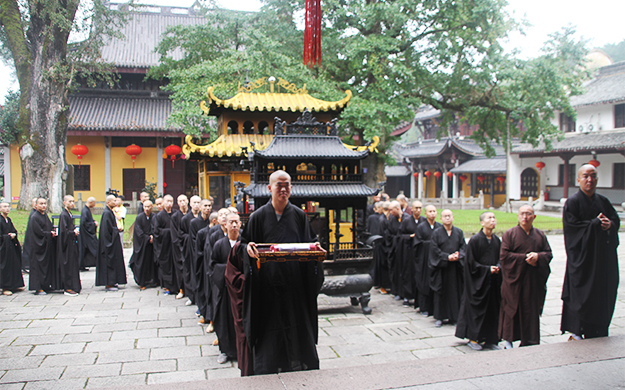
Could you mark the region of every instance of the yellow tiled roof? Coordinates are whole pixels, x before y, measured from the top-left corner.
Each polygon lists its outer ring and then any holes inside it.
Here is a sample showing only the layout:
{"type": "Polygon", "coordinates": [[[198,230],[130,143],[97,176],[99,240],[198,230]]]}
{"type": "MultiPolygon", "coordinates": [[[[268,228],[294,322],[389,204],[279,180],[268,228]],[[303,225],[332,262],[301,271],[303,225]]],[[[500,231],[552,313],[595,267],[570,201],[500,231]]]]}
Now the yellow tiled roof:
{"type": "Polygon", "coordinates": [[[194,144],[191,136],[186,136],[185,143],[181,149],[187,158],[193,153],[198,153],[212,157],[225,157],[240,156],[243,154],[241,147],[247,147],[249,152],[252,150],[250,142],[255,142],[255,148],[259,150],[265,149],[271,142],[274,136],[272,135],[244,134],[236,134],[232,135],[221,135],[211,144],[203,146],[194,144]]]}
{"type": "Polygon", "coordinates": [[[201,107],[205,114],[208,114],[211,105],[243,111],[282,111],[301,112],[307,109],[312,112],[333,111],[340,110],[347,106],[352,96],[351,90],[345,91],[346,97],[338,101],[329,102],[315,98],[306,93],[269,93],[239,92],[234,97],[222,100],[216,97],[213,92],[213,87],[209,87],[207,91],[209,98],[208,106],[205,101],[201,101],[201,107]]]}

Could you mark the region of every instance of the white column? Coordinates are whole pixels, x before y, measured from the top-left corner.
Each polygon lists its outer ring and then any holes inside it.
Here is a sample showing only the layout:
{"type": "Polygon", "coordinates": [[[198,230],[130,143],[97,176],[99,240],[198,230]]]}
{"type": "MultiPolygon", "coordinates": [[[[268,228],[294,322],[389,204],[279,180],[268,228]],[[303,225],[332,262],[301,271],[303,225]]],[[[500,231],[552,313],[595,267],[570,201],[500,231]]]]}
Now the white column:
{"type": "Polygon", "coordinates": [[[164,182],[164,178],[163,161],[162,157],[163,153],[163,139],[157,136],[157,154],[156,158],[157,170],[157,193],[165,193],[163,184],[164,182]]]}
{"type": "Polygon", "coordinates": [[[415,165],[411,164],[410,175],[410,198],[412,199],[416,198],[415,193],[415,182],[416,180],[414,176],[413,177],[414,170],[414,166],[415,165]]]}
{"type": "MultiPolygon", "coordinates": [[[[453,177],[453,185],[454,191],[453,196],[454,198],[458,198],[459,197],[458,174],[454,174],[453,177]]],[[[455,163],[455,167],[459,167],[459,163],[457,159],[456,159],[455,163]]]]}
{"type": "Polygon", "coordinates": [[[421,168],[419,165],[418,170],[418,174],[419,172],[418,179],[418,198],[421,199],[424,197],[423,188],[423,173],[421,168]]]}
{"type": "Polygon", "coordinates": [[[105,149],[104,158],[105,156],[105,190],[108,191],[111,187],[111,137],[104,137],[105,149]]]}
{"type": "Polygon", "coordinates": [[[5,201],[10,203],[12,198],[11,187],[11,146],[5,146],[4,149],[4,195],[5,201]]]}
{"type": "Polygon", "coordinates": [[[441,175],[442,183],[442,191],[444,192],[444,196],[445,198],[449,198],[448,180],[447,173],[447,169],[445,165],[444,169],[442,177],[441,175]]]}

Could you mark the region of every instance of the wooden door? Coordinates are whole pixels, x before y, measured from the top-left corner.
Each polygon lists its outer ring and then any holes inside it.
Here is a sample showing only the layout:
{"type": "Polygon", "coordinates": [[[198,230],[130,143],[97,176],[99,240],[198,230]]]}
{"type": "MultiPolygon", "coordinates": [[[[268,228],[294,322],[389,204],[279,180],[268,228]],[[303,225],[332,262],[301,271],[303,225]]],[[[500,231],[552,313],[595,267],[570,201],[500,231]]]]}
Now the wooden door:
{"type": "Polygon", "coordinates": [[[145,186],[145,168],[137,168],[135,169],[123,169],[123,191],[122,193],[126,201],[127,200],[132,200],[132,192],[136,192],[138,198],[141,191],[145,186]]]}

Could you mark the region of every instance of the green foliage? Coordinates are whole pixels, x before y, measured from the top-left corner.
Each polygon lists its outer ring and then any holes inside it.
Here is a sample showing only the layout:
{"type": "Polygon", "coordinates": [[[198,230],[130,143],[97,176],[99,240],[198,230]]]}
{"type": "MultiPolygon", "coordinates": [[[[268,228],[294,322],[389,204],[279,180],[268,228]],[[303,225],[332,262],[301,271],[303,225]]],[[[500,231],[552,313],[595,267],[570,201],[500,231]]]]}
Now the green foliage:
{"type": "Polygon", "coordinates": [[[164,195],[162,194],[157,194],[157,182],[152,182],[145,180],[145,187],[140,191],[148,193],[153,204],[157,197],[161,197],[164,195]]]}
{"type": "Polygon", "coordinates": [[[600,48],[604,51],[616,62],[625,61],[625,40],[621,40],[623,41],[617,43],[607,44],[600,48]]]}
{"type": "Polygon", "coordinates": [[[15,92],[9,91],[5,97],[5,103],[3,107],[0,107],[0,142],[7,145],[12,145],[18,142],[20,136],[20,132],[17,126],[17,123],[19,111],[19,101],[20,97],[19,92],[15,92]]]}

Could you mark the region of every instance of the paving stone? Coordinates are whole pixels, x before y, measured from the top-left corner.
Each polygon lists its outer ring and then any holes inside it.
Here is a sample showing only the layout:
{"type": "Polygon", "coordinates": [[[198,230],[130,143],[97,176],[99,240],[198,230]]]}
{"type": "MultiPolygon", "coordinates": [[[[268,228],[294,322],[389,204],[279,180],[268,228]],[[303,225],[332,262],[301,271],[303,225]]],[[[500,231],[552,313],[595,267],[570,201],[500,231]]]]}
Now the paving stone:
{"type": "Polygon", "coordinates": [[[150,321],[156,321],[158,320],[158,316],[155,312],[150,314],[129,314],[121,315],[116,318],[116,322],[139,322],[150,321]]]}
{"type": "Polygon", "coordinates": [[[13,320],[11,321],[4,321],[0,322],[0,329],[9,329],[22,328],[26,328],[31,322],[31,320],[13,320]]]}
{"type": "Polygon", "coordinates": [[[138,340],[137,344],[137,348],[155,348],[174,347],[178,347],[186,345],[185,337],[169,337],[167,338],[156,338],[142,339],[138,340]]]}
{"type": "Polygon", "coordinates": [[[11,346],[5,347],[0,349],[0,359],[25,357],[31,350],[33,348],[30,346],[11,346]]]}
{"type": "Polygon", "coordinates": [[[218,346],[214,346],[211,344],[207,345],[200,345],[202,356],[207,357],[213,356],[215,357],[219,355],[220,353],[218,346]]]}
{"type": "Polygon", "coordinates": [[[25,390],[56,390],[79,389],[83,389],[86,384],[88,379],[86,378],[61,379],[57,381],[44,381],[28,382],[24,389],[25,390]]]}
{"type": "Polygon", "coordinates": [[[100,341],[87,343],[85,350],[85,352],[116,351],[134,349],[135,347],[135,340],[130,339],[128,340],[106,341],[100,341]]]}
{"type": "Polygon", "coordinates": [[[202,356],[201,351],[199,346],[187,346],[184,348],[175,347],[161,348],[154,348],[150,349],[150,360],[174,359],[178,358],[191,357],[198,357],[202,356]]]}
{"type": "Polygon", "coordinates": [[[62,343],[64,344],[44,345],[38,345],[30,352],[30,356],[43,355],[55,355],[64,354],[81,353],[84,349],[86,343],[62,343]]]}
{"type": "Polygon", "coordinates": [[[139,362],[129,362],[123,363],[122,370],[122,375],[145,373],[172,372],[177,370],[177,361],[173,359],[171,360],[143,361],[139,362]]]}
{"type": "Polygon", "coordinates": [[[241,378],[241,373],[239,369],[236,364],[232,367],[223,368],[212,370],[207,370],[207,376],[209,380],[223,379],[232,378],[241,378]]]}
{"type": "Polygon", "coordinates": [[[30,368],[34,368],[39,367],[44,359],[44,356],[28,356],[24,357],[14,357],[4,358],[0,359],[0,366],[2,369],[9,370],[30,368]]]}
{"type": "Polygon", "coordinates": [[[177,359],[178,367],[179,371],[197,370],[208,369],[214,369],[223,367],[223,365],[217,362],[217,355],[213,356],[191,357],[177,359]]]}
{"type": "Polygon", "coordinates": [[[137,374],[135,375],[121,375],[117,376],[103,377],[89,378],[86,388],[88,389],[95,388],[103,388],[101,387],[123,389],[124,387],[142,385],[146,384],[146,374],[137,374]]]}
{"type": "Polygon", "coordinates": [[[206,374],[204,370],[195,370],[191,371],[182,371],[167,373],[162,373],[148,374],[147,384],[153,384],[169,383],[178,382],[182,382],[199,381],[206,380],[206,374]]]}
{"type": "MultiPolygon", "coordinates": [[[[26,383],[20,382],[21,383],[16,383],[4,384],[1,386],[2,390],[21,390],[25,388],[26,383]]],[[[32,382],[35,383],[37,382],[32,382]]]]}
{"type": "Polygon", "coordinates": [[[73,319],[36,319],[31,321],[29,325],[30,328],[43,327],[54,327],[61,326],[70,327],[74,321],[73,319]]]}
{"type": "Polygon", "coordinates": [[[137,323],[137,329],[154,329],[173,328],[177,328],[181,327],[181,320],[164,320],[146,321],[142,321],[137,323]]]}
{"type": "Polygon", "coordinates": [[[81,378],[86,377],[90,378],[97,377],[107,377],[112,376],[119,375],[121,371],[122,363],[113,363],[111,364],[85,365],[79,366],[68,366],[64,372],[62,377],[63,379],[74,378],[81,378]]]}
{"type": "Polygon", "coordinates": [[[158,337],[186,336],[194,336],[205,335],[203,327],[182,327],[180,328],[167,328],[159,329],[158,333],[158,337]]]}
{"type": "Polygon", "coordinates": [[[113,323],[111,324],[98,324],[93,327],[93,332],[96,333],[102,332],[123,331],[133,330],[137,329],[137,323],[113,323]]]}
{"type": "Polygon", "coordinates": [[[119,362],[147,361],[149,361],[150,353],[150,349],[129,349],[131,350],[107,351],[102,351],[98,353],[97,364],[103,364],[119,362]]]}
{"type": "Polygon", "coordinates": [[[30,345],[53,344],[57,344],[61,342],[64,336],[62,335],[42,335],[38,336],[21,336],[16,338],[11,345],[15,346],[22,345],[30,345]]]}
{"type": "Polygon", "coordinates": [[[118,331],[114,331],[112,334],[111,340],[115,341],[116,340],[137,339],[150,338],[154,338],[158,336],[158,332],[157,329],[144,329],[142,330],[118,331]]]}
{"type": "Polygon", "coordinates": [[[458,355],[462,355],[462,352],[455,348],[451,347],[442,347],[440,348],[436,348],[416,350],[412,352],[417,358],[422,359],[437,357],[446,356],[458,355]]]}
{"type": "Polygon", "coordinates": [[[65,367],[43,367],[41,368],[22,369],[10,370],[0,379],[1,384],[5,383],[20,382],[44,380],[56,380],[60,378],[65,367]]]}
{"type": "Polygon", "coordinates": [[[63,366],[93,365],[98,356],[97,353],[76,353],[74,354],[52,355],[46,357],[41,365],[42,367],[63,366]]]}
{"type": "Polygon", "coordinates": [[[67,327],[61,326],[56,326],[48,328],[45,333],[48,334],[60,334],[83,333],[89,333],[93,330],[93,326],[89,325],[82,326],[71,326],[67,327]]]}
{"type": "Polygon", "coordinates": [[[45,334],[48,328],[24,328],[22,329],[11,329],[3,330],[0,334],[0,338],[9,338],[13,340],[18,337],[23,336],[30,336],[41,335],[45,334]]]}
{"type": "Polygon", "coordinates": [[[211,345],[214,340],[215,340],[216,336],[214,333],[210,333],[212,334],[205,334],[201,336],[188,336],[186,337],[187,345],[211,345]]]}
{"type": "Polygon", "coordinates": [[[100,333],[86,333],[68,334],[63,336],[62,343],[83,342],[87,342],[106,341],[110,340],[111,336],[112,336],[112,332],[104,332],[100,333]]]}
{"type": "Polygon", "coordinates": [[[118,317],[114,316],[108,316],[106,317],[84,317],[76,318],[74,321],[73,325],[93,325],[108,324],[115,323],[118,317]]]}

